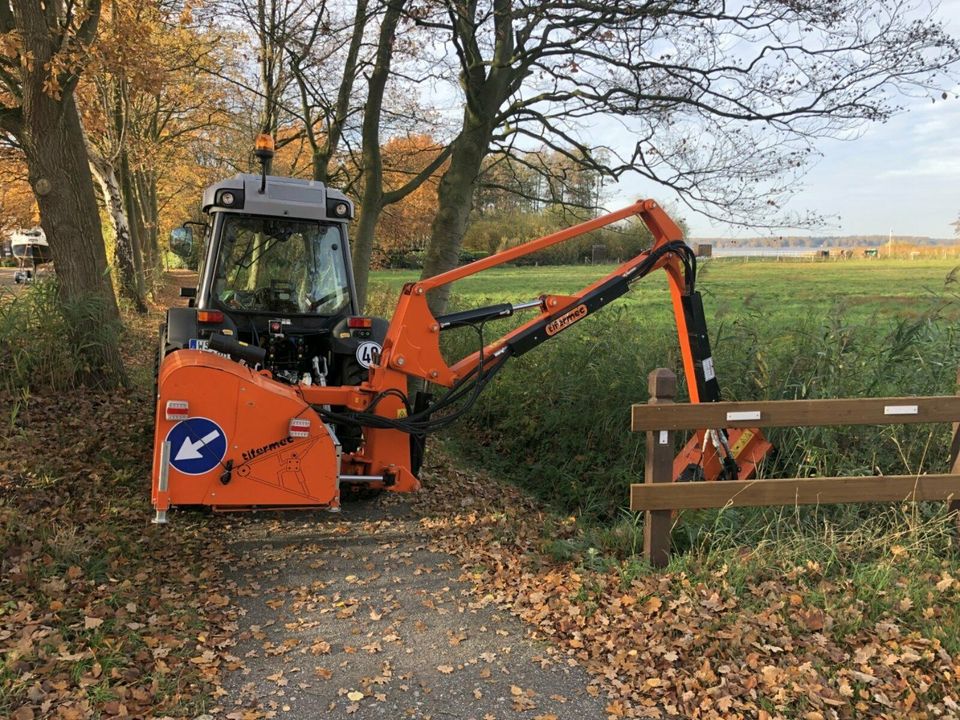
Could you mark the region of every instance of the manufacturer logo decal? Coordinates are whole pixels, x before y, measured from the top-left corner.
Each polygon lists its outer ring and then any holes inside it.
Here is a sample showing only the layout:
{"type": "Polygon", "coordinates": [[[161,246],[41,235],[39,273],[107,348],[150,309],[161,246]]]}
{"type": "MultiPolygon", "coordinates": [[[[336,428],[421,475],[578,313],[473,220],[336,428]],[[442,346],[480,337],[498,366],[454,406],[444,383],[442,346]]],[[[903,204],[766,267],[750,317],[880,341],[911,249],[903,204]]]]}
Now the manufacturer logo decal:
{"type": "Polygon", "coordinates": [[[294,438],[288,437],[258,448],[251,449],[243,452],[242,457],[244,462],[247,462],[265,453],[270,452],[293,442],[294,442],[294,438]]]}
{"type": "Polygon", "coordinates": [[[588,311],[584,304],[581,304],[554,320],[547,325],[545,329],[548,336],[552,336],[567,328],[587,315],[588,311]]]}
{"type": "Polygon", "coordinates": [[[374,364],[378,362],[381,350],[381,344],[371,341],[362,342],[357,348],[356,353],[356,358],[359,364],[365,368],[369,368],[374,364]]]}

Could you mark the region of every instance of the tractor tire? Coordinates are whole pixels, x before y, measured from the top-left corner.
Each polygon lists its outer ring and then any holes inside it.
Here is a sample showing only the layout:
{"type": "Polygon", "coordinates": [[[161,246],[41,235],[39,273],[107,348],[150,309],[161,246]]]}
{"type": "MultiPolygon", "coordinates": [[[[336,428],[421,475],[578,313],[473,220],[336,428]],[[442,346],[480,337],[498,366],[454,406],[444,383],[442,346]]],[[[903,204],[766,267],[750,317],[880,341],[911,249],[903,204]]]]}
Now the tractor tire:
{"type": "Polygon", "coordinates": [[[159,370],[162,363],[166,356],[179,348],[175,345],[171,344],[167,342],[167,327],[166,323],[161,323],[159,330],[159,339],[157,351],[154,358],[153,377],[153,384],[154,414],[156,414],[159,391],[159,370]]]}

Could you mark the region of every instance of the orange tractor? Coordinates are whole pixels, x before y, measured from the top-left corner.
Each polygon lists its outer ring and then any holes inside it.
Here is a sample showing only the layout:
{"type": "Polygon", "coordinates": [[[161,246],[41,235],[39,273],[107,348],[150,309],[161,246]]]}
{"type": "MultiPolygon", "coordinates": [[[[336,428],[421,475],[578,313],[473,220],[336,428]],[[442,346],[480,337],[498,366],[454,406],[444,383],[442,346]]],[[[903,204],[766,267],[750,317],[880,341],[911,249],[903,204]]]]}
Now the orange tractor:
{"type": "MultiPolygon", "coordinates": [[[[171,233],[171,250],[183,256],[200,257],[199,287],[181,289],[190,306],[170,308],[160,334],[152,494],[158,523],[172,506],[208,506],[218,509],[318,507],[337,510],[346,487],[409,492],[419,489],[418,473],[427,435],[454,422],[473,405],[481,391],[509,361],[557,335],[626,293],[634,283],[659,268],[667,273],[690,400],[695,403],[720,399],[699,293],[695,290],[696,259],[673,220],[651,199],[427,279],[405,285],[391,321],[362,315],[356,299],[346,230],[355,210],[347,196],[316,182],[267,175],[271,146],[265,141],[257,147],[264,167],[262,175],[238,175],[207,188],[203,200],[205,241],[196,247],[188,225],[171,233]],[[573,295],[544,295],[526,302],[501,304],[434,316],[427,304],[428,291],[633,216],[639,216],[653,234],[652,247],[573,295]],[[440,334],[458,328],[473,328],[479,336],[478,350],[451,365],[441,354],[440,334]],[[491,343],[483,340],[484,324],[528,310],[533,316],[491,343]],[[425,392],[408,395],[411,377],[447,390],[438,397],[425,392]]],[[[694,436],[675,462],[677,479],[748,478],[771,446],[758,431],[707,429],[694,436]]]]}

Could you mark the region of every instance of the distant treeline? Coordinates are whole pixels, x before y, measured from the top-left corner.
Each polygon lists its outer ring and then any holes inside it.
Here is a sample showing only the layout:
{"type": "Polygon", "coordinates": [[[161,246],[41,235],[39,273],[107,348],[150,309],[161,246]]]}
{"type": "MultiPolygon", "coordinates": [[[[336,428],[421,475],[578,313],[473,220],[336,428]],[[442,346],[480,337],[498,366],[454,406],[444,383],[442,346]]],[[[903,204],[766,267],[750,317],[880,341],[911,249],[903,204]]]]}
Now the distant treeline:
{"type": "MultiPolygon", "coordinates": [[[[887,235],[847,235],[845,236],[786,236],[739,238],[735,239],[725,238],[693,238],[694,243],[708,243],[720,248],[755,247],[777,248],[796,247],[818,248],[823,247],[833,248],[846,247],[870,247],[887,245],[892,239],[887,235]]],[[[892,243],[898,245],[924,246],[951,245],[957,243],[957,238],[935,238],[924,236],[913,236],[893,235],[892,243]]]]}

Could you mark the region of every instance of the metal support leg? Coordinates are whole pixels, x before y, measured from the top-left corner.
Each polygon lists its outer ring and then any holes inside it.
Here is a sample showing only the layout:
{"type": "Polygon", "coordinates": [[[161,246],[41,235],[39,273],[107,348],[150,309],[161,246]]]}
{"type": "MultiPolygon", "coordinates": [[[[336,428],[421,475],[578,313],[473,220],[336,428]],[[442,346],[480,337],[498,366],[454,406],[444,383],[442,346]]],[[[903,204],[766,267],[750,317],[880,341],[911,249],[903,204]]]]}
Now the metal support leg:
{"type": "MultiPolygon", "coordinates": [[[[164,494],[168,491],[169,469],[169,465],[171,450],[171,444],[168,440],[161,445],[160,467],[160,471],[158,487],[158,492],[164,494]]],[[[154,518],[152,524],[167,524],[166,510],[157,510],[154,518]]]]}

